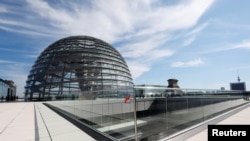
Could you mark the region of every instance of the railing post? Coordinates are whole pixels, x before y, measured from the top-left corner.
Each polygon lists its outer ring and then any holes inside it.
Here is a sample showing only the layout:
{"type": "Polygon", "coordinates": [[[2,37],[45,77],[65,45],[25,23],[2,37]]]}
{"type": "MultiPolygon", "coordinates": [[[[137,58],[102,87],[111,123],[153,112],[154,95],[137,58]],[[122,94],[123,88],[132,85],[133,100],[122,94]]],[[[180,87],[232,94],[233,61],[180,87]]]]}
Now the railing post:
{"type": "Polygon", "coordinates": [[[134,94],[134,127],[135,129],[134,130],[135,134],[134,132],[135,136],[135,141],[138,141],[137,130],[137,118],[136,111],[137,113],[136,109],[137,111],[136,104],[136,93],[135,88],[133,88],[134,94]]]}

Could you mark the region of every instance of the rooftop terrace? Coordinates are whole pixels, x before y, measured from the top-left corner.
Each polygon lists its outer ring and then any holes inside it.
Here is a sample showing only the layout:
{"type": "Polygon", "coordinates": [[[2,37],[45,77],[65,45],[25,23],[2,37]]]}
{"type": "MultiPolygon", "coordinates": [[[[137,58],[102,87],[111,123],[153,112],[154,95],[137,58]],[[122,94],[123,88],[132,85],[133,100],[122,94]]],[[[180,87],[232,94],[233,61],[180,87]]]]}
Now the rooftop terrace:
{"type": "MultiPolygon", "coordinates": [[[[46,106],[41,102],[16,102],[14,103],[0,103],[0,140],[3,141],[53,141],[67,141],[71,140],[78,141],[92,141],[96,140],[95,138],[90,136],[56,113],[46,106]]],[[[216,124],[250,124],[250,109],[249,104],[243,106],[224,114],[225,116],[219,120],[216,124]]],[[[206,124],[204,125],[197,125],[193,128],[182,132],[186,134],[179,134],[176,136],[174,135],[165,140],[177,140],[200,141],[207,141],[207,133],[206,124]]],[[[207,124],[212,123],[208,121],[207,124]]]]}

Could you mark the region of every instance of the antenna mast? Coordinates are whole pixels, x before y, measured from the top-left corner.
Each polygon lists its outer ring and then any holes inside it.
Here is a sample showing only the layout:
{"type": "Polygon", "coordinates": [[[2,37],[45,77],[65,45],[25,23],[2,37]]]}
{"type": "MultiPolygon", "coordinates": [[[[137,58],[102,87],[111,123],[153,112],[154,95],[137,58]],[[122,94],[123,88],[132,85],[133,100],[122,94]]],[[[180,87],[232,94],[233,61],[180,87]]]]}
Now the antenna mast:
{"type": "Polygon", "coordinates": [[[238,79],[237,77],[238,82],[240,82],[239,72],[237,70],[238,75],[238,79]]]}

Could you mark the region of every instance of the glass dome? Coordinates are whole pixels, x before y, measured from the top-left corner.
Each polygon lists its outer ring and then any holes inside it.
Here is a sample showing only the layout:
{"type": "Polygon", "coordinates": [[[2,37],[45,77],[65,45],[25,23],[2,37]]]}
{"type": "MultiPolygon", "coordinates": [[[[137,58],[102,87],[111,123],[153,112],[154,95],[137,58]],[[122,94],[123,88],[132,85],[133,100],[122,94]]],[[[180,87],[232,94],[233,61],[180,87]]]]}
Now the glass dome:
{"type": "Polygon", "coordinates": [[[33,65],[27,80],[25,88],[25,97],[30,100],[35,99],[45,100],[56,99],[80,98],[81,99],[94,99],[98,97],[123,97],[132,91],[133,91],[133,81],[128,67],[124,59],[118,51],[107,43],[99,39],[87,36],[72,36],[70,37],[64,38],[57,41],[50,45],[42,52],[33,65]]]}

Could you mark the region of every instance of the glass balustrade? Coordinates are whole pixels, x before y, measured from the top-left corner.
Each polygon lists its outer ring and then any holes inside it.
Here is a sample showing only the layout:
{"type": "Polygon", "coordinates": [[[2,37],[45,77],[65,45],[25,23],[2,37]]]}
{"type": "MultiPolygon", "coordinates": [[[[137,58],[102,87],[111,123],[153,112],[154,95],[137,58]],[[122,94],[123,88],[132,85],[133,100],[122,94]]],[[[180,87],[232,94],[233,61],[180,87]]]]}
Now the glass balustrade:
{"type": "Polygon", "coordinates": [[[96,97],[91,100],[82,100],[77,97],[68,100],[52,101],[44,102],[49,105],[57,108],[74,118],[98,133],[103,134],[113,140],[142,140],[153,141],[162,139],[188,128],[220,115],[235,108],[248,103],[248,97],[245,92],[239,91],[226,91],[202,89],[175,89],[167,88],[164,86],[135,86],[133,90],[129,91],[125,89],[118,89],[110,91],[100,91],[93,93],[96,97]]]}

